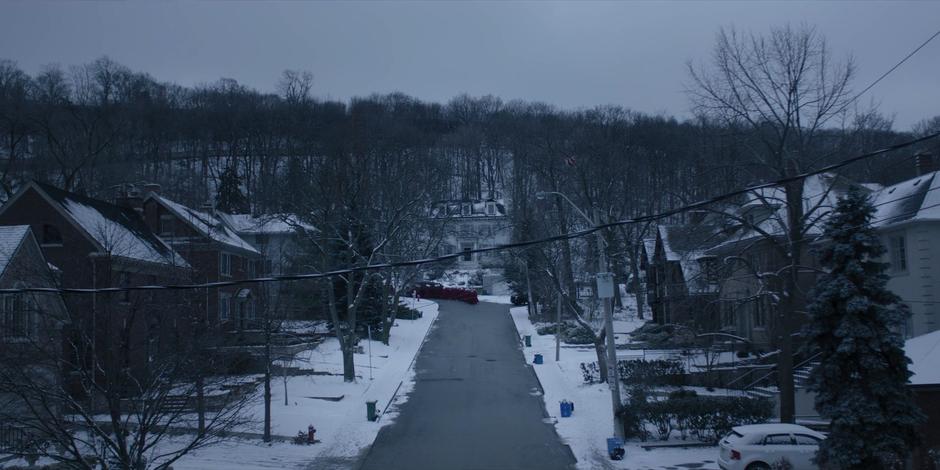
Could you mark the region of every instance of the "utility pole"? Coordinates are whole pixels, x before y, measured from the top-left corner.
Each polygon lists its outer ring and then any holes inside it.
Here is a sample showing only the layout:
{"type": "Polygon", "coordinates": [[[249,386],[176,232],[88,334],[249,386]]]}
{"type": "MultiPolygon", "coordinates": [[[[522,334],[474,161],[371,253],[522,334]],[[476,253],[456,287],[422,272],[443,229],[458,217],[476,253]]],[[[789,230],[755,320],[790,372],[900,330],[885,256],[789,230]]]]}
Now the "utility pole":
{"type": "MultiPolygon", "coordinates": [[[[617,364],[613,325],[613,315],[611,302],[614,295],[613,274],[607,271],[606,247],[607,243],[601,230],[596,230],[596,234],[598,242],[597,294],[603,304],[606,335],[607,380],[611,395],[614,431],[613,436],[623,439],[623,428],[620,416],[622,407],[621,400],[619,382],[617,375],[617,364]]],[[[599,212],[595,214],[594,220],[583,212],[577,205],[561,192],[550,191],[536,193],[536,199],[543,199],[549,194],[554,194],[562,198],[570,204],[580,216],[586,220],[592,228],[597,228],[601,220],[599,212]]]]}
{"type": "MultiPolygon", "coordinates": [[[[608,383],[611,393],[614,428],[614,436],[623,438],[623,429],[620,418],[622,409],[619,381],[617,374],[617,362],[613,323],[612,301],[614,288],[613,275],[607,271],[606,242],[601,231],[596,232],[598,239],[598,244],[597,294],[603,305],[606,334],[607,372],[608,383]]],[[[599,216],[596,220],[600,221],[599,216]]]]}
{"type": "Polygon", "coordinates": [[[555,361],[558,362],[560,361],[560,352],[562,311],[562,296],[560,288],[559,290],[557,296],[556,329],[555,335],[556,339],[556,352],[555,361]]]}

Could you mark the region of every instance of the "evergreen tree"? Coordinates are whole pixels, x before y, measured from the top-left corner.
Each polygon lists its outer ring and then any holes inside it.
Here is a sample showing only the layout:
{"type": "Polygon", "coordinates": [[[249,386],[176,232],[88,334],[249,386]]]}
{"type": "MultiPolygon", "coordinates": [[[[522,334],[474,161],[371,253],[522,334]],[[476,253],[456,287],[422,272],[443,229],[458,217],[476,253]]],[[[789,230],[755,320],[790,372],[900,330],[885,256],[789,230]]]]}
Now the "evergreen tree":
{"type": "Polygon", "coordinates": [[[821,445],[815,461],[824,469],[902,469],[904,460],[916,442],[916,427],[925,419],[914,403],[912,394],[906,385],[910,376],[901,331],[909,312],[896,295],[887,289],[886,264],[879,261],[885,251],[870,224],[875,210],[865,193],[853,188],[838,204],[825,226],[826,247],[820,250],[820,261],[827,273],[821,276],[812,296],[814,300],[809,307],[810,321],[805,332],[811,346],[820,350],[820,364],[810,375],[810,390],[816,392],[816,409],[822,417],[831,420],[829,437],[821,445]]]}
{"type": "Polygon", "coordinates": [[[245,213],[249,211],[248,203],[246,197],[242,192],[240,179],[235,165],[230,165],[221,174],[216,196],[216,207],[222,211],[232,213],[245,213]]]}

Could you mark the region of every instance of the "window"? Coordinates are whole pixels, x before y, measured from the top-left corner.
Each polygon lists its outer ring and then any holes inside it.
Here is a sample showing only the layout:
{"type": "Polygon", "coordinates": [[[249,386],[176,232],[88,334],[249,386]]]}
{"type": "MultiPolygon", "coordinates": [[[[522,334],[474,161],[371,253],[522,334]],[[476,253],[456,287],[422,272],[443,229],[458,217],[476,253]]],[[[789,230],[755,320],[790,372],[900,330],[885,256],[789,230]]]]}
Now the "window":
{"type": "Polygon", "coordinates": [[[225,253],[220,253],[220,265],[219,270],[220,276],[226,276],[230,277],[232,272],[232,255],[225,253]]]}
{"type": "Polygon", "coordinates": [[[27,338],[33,336],[36,330],[35,319],[30,305],[31,303],[25,294],[9,294],[3,296],[0,305],[2,309],[0,316],[0,332],[3,338],[27,338]]]}
{"type": "Polygon", "coordinates": [[[890,236],[889,241],[890,261],[891,271],[897,273],[906,272],[908,268],[906,256],[907,254],[905,237],[903,234],[898,236],[890,236]]]}
{"type": "Polygon", "coordinates": [[[274,273],[273,261],[269,259],[265,259],[263,263],[264,263],[264,270],[263,274],[265,275],[269,275],[274,273]]]}
{"type": "MultiPolygon", "coordinates": [[[[119,287],[130,287],[130,277],[129,273],[125,272],[119,272],[118,277],[119,287]]],[[[119,297],[120,301],[126,303],[130,302],[130,290],[121,290],[119,297]]]]}
{"type": "Polygon", "coordinates": [[[219,322],[222,323],[229,321],[230,317],[230,306],[231,295],[227,293],[219,293],[219,322]]]}
{"type": "Polygon", "coordinates": [[[466,216],[472,215],[471,214],[471,204],[469,203],[463,203],[461,206],[461,215],[466,216]]]}
{"type": "Polygon", "coordinates": [[[172,236],[174,228],[174,217],[170,214],[161,214],[159,220],[159,229],[158,231],[161,236],[172,236]]]}
{"type": "Polygon", "coordinates": [[[792,445],[792,441],[789,434],[772,434],[765,437],[764,445],[792,445]]]}
{"type": "Polygon", "coordinates": [[[474,248],[472,244],[465,243],[461,245],[461,250],[462,254],[461,259],[463,261],[473,261],[473,255],[470,251],[474,248]]]}
{"type": "Polygon", "coordinates": [[[486,208],[486,215],[491,216],[495,215],[495,203],[487,203],[486,208]]]}
{"type": "Polygon", "coordinates": [[[46,224],[47,225],[43,225],[42,240],[42,244],[45,245],[61,246],[63,244],[63,240],[60,232],[55,226],[46,224]]]}
{"type": "Polygon", "coordinates": [[[766,327],[768,313],[770,309],[769,300],[767,296],[759,296],[755,303],[754,327],[758,327],[761,328],[766,327]]]}
{"type": "Polygon", "coordinates": [[[821,440],[813,436],[802,434],[797,434],[794,436],[796,445],[805,445],[818,446],[821,440]]]}
{"type": "Polygon", "coordinates": [[[253,278],[257,276],[257,269],[258,265],[262,261],[248,260],[249,268],[249,277],[253,278]]]}

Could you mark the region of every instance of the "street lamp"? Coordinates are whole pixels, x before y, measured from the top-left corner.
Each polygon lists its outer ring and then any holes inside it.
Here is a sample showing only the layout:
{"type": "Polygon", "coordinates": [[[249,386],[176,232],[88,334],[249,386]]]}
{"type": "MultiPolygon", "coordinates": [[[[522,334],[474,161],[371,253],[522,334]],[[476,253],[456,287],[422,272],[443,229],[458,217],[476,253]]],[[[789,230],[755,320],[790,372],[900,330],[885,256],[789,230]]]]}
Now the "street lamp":
{"type": "MultiPolygon", "coordinates": [[[[620,424],[621,401],[619,383],[616,375],[617,365],[615,342],[613,327],[613,315],[611,302],[613,295],[613,275],[607,271],[606,251],[607,243],[599,229],[596,233],[598,244],[597,291],[603,305],[606,335],[607,379],[611,394],[614,425],[614,436],[623,438],[623,430],[620,424]]],[[[599,224],[592,219],[569,198],[564,193],[553,191],[536,192],[536,198],[542,200],[551,194],[559,196],[570,204],[580,216],[586,220],[592,228],[598,228],[599,224]]]]}

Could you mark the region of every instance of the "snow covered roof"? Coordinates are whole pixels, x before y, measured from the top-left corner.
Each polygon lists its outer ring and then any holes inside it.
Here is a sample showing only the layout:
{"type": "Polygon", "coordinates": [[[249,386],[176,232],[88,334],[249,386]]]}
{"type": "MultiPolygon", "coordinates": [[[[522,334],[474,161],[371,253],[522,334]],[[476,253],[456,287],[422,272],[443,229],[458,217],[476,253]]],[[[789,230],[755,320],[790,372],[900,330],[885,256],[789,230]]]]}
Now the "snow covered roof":
{"type": "MultiPolygon", "coordinates": [[[[751,191],[745,198],[740,206],[730,210],[729,215],[733,218],[745,220],[749,223],[736,222],[740,225],[734,232],[728,231],[729,235],[724,243],[712,247],[717,251],[726,246],[730,246],[741,242],[763,237],[765,233],[773,236],[784,235],[786,230],[787,211],[785,188],[777,186],[751,191]]],[[[823,173],[805,178],[803,190],[803,210],[806,218],[811,221],[816,221],[806,231],[807,235],[820,235],[823,230],[823,223],[827,214],[834,208],[839,198],[847,192],[849,188],[857,184],[841,176],[829,173],[823,173]]],[[[868,189],[868,186],[862,185],[861,189],[868,189]]]]}
{"type": "Polygon", "coordinates": [[[913,375],[910,380],[912,385],[925,385],[940,384],[940,330],[927,334],[908,339],[905,344],[905,352],[907,356],[911,361],[909,368],[913,375]]]}
{"type": "Polygon", "coordinates": [[[902,222],[916,220],[940,220],[940,179],[935,171],[885,188],[875,193],[872,201],[876,208],[876,213],[873,221],[875,226],[886,226],[902,222]]]}
{"type": "Polygon", "coordinates": [[[292,214],[264,214],[260,215],[244,214],[234,214],[220,213],[217,215],[238,233],[243,234],[290,234],[294,233],[298,230],[315,231],[315,227],[302,221],[296,216],[292,214]]]}
{"type": "Polygon", "coordinates": [[[690,293],[703,293],[716,291],[717,285],[708,282],[702,269],[700,259],[707,256],[707,249],[724,240],[724,237],[719,227],[710,220],[703,223],[683,225],[664,225],[659,227],[659,233],[666,260],[678,262],[682,271],[683,278],[690,293]]]}
{"type": "Polygon", "coordinates": [[[467,200],[441,201],[435,204],[431,210],[431,217],[437,218],[450,217],[503,217],[507,215],[505,203],[503,199],[491,199],[487,200],[467,200]],[[488,206],[493,208],[488,210],[488,206]]]}
{"type": "Polygon", "coordinates": [[[29,225],[16,225],[12,226],[0,226],[0,273],[4,272],[30,230],[29,225]]]}
{"type": "Polygon", "coordinates": [[[83,230],[103,250],[112,256],[153,263],[184,267],[189,267],[188,263],[149,229],[140,215],[132,209],[118,206],[107,202],[72,193],[46,184],[33,182],[34,187],[41,191],[83,230]]]}
{"type": "Polygon", "coordinates": [[[227,225],[213,214],[197,210],[176,202],[156,193],[151,193],[146,199],[153,199],[189,225],[199,234],[228,247],[256,254],[260,254],[253,246],[240,237],[227,225]]]}

